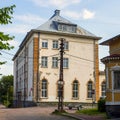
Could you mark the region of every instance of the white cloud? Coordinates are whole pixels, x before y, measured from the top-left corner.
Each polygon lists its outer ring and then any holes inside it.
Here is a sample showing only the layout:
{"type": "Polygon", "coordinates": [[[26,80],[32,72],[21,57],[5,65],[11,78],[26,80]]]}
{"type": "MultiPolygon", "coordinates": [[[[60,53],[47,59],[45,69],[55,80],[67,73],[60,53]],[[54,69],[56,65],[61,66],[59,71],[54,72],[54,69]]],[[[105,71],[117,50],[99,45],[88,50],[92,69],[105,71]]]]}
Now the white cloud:
{"type": "Polygon", "coordinates": [[[36,23],[40,23],[44,22],[44,19],[40,17],[37,15],[30,14],[28,13],[29,14],[19,15],[15,15],[15,19],[21,21],[21,22],[31,24],[36,23]]]}
{"type": "Polygon", "coordinates": [[[7,33],[11,34],[10,33],[14,34],[12,33],[17,34],[25,34],[29,31],[35,27],[35,28],[40,25],[45,21],[46,21],[46,20],[36,15],[31,14],[27,13],[29,14],[19,15],[15,15],[14,18],[16,22],[17,20],[17,23],[12,24],[5,26],[1,26],[0,32],[1,31],[2,31],[6,33],[7,33]]]}
{"type": "Polygon", "coordinates": [[[80,12],[70,11],[64,11],[63,14],[64,15],[68,17],[76,20],[83,19],[90,19],[94,18],[95,14],[95,12],[92,12],[86,9],[84,9],[84,10],[80,12]]]}
{"type": "Polygon", "coordinates": [[[82,14],[84,20],[85,19],[90,19],[94,18],[95,14],[95,12],[92,12],[86,9],[85,8],[82,14]]]}
{"type": "Polygon", "coordinates": [[[0,30],[6,33],[12,33],[17,34],[15,33],[20,34],[24,34],[29,31],[31,26],[26,24],[27,25],[23,24],[16,24],[18,25],[6,26],[2,27],[0,30]]]}
{"type": "Polygon", "coordinates": [[[18,47],[20,43],[16,40],[12,40],[10,41],[9,42],[9,43],[11,46],[18,47]]]}
{"type": "Polygon", "coordinates": [[[71,0],[73,1],[65,0],[46,0],[48,1],[42,0],[31,0],[33,3],[39,6],[47,7],[52,6],[59,8],[64,8],[71,5],[80,3],[81,0],[71,0]]]}
{"type": "Polygon", "coordinates": [[[71,11],[65,11],[62,13],[63,15],[76,20],[80,19],[82,16],[80,15],[82,14],[77,12],[71,11]]]}
{"type": "MultiPolygon", "coordinates": [[[[7,63],[5,64],[0,66],[1,70],[0,68],[0,74],[5,75],[9,75],[13,74],[13,64],[11,63],[12,64],[7,63]],[[7,71],[6,72],[6,70],[7,70],[7,71]]],[[[1,75],[0,77],[2,77],[1,75]]],[[[6,61],[6,60],[5,59],[5,61],[6,61]]]]}

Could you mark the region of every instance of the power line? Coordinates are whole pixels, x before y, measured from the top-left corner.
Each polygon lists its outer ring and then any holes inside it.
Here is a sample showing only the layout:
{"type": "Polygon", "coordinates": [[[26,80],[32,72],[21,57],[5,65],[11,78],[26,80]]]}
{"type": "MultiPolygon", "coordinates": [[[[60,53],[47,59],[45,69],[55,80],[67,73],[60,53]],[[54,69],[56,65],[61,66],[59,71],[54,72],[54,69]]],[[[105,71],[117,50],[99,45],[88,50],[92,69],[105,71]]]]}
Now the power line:
{"type": "Polygon", "coordinates": [[[76,58],[87,61],[91,62],[95,62],[94,61],[83,58],[76,56],[68,54],[66,54],[66,55],[76,58]]]}

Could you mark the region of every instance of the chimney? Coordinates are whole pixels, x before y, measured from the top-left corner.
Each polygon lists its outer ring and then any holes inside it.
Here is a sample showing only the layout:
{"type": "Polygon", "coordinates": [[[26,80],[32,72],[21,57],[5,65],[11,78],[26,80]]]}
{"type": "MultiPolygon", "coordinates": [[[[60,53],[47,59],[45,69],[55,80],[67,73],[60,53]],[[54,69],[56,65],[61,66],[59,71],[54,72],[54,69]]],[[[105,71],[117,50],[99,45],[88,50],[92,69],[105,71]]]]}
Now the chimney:
{"type": "Polygon", "coordinates": [[[60,10],[55,10],[55,15],[58,16],[60,15],[60,10]]]}

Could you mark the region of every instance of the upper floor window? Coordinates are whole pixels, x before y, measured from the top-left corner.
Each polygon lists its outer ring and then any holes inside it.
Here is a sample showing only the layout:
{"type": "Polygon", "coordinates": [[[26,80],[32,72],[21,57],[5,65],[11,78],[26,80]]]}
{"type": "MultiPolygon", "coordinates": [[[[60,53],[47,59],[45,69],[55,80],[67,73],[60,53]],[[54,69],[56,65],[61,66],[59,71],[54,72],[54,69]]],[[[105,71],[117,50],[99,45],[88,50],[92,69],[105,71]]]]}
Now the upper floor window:
{"type": "Polygon", "coordinates": [[[63,58],[63,68],[68,68],[68,63],[69,65],[68,61],[69,62],[68,58],[63,58]]]}
{"type": "Polygon", "coordinates": [[[53,68],[57,68],[58,66],[58,57],[53,57],[52,60],[52,66],[53,68]]]}
{"type": "Polygon", "coordinates": [[[42,56],[41,61],[41,66],[43,67],[47,67],[48,65],[48,57],[44,56],[42,56]]]}
{"type": "Polygon", "coordinates": [[[58,42],[59,41],[55,40],[53,42],[53,49],[58,49],[58,42]]]}
{"type": "Polygon", "coordinates": [[[106,82],[104,80],[101,85],[101,96],[104,96],[102,97],[106,96],[106,82]]]}
{"type": "Polygon", "coordinates": [[[76,33],[77,25],[73,24],[70,24],[58,23],[58,30],[61,31],[67,32],[76,33]]]}
{"type": "Polygon", "coordinates": [[[48,89],[47,85],[47,81],[48,80],[44,79],[42,81],[42,87],[41,91],[42,93],[42,97],[47,97],[47,87],[48,89]]]}
{"type": "Polygon", "coordinates": [[[87,85],[87,96],[88,98],[92,98],[92,95],[93,85],[92,81],[89,81],[87,85]]]}
{"type": "Polygon", "coordinates": [[[73,87],[72,92],[72,97],[74,98],[78,98],[78,86],[79,88],[78,82],[79,81],[75,80],[74,80],[73,85],[72,89],[73,87]]]}
{"type": "Polygon", "coordinates": [[[48,48],[48,41],[46,40],[42,40],[42,48],[48,48]]]}
{"type": "Polygon", "coordinates": [[[65,41],[64,44],[64,50],[68,50],[69,49],[69,45],[67,41],[65,41]]]}

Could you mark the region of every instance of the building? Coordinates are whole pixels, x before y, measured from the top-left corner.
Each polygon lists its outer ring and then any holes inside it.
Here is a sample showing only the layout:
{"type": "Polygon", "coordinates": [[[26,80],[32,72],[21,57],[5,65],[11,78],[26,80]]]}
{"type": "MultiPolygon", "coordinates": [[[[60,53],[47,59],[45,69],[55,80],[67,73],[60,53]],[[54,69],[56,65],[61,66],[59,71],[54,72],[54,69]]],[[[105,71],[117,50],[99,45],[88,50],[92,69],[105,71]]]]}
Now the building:
{"type": "Polygon", "coordinates": [[[110,55],[106,57],[105,57],[102,59],[101,60],[105,65],[106,82],[106,106],[107,114],[111,117],[120,117],[120,34],[116,36],[107,40],[107,41],[102,42],[101,45],[104,45],[109,46],[110,55]]]}
{"type": "Polygon", "coordinates": [[[18,50],[13,58],[14,64],[14,100],[18,106],[18,107],[24,105],[29,105],[35,103],[40,103],[38,104],[47,103],[51,103],[58,102],[58,91],[59,69],[59,65],[60,67],[59,60],[60,57],[59,52],[59,46],[60,42],[59,39],[63,38],[65,39],[64,44],[64,52],[65,52],[63,60],[64,84],[64,91],[63,95],[64,99],[64,102],[74,102],[91,103],[93,98],[94,93],[94,101],[96,101],[100,98],[99,91],[99,74],[98,51],[98,40],[102,38],[98,37],[79,26],[60,16],[60,10],[55,10],[54,15],[46,22],[42,25],[35,29],[30,30],[25,37],[18,50]]]}

